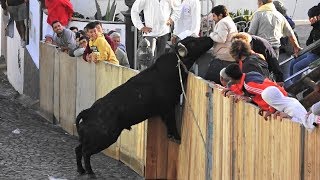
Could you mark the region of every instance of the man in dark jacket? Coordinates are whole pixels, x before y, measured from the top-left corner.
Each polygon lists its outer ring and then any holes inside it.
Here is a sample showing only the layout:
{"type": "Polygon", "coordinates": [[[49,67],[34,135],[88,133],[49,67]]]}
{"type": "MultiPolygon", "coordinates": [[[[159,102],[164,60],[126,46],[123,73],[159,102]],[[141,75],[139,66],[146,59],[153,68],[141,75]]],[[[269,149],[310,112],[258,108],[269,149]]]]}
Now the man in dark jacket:
{"type": "Polygon", "coordinates": [[[24,47],[25,47],[26,35],[26,27],[24,21],[28,16],[28,9],[26,3],[29,1],[27,0],[1,0],[1,7],[3,8],[5,16],[6,15],[8,15],[8,11],[10,13],[10,17],[16,22],[16,27],[21,38],[21,46],[24,47]]]}
{"type": "Polygon", "coordinates": [[[255,52],[251,50],[251,48],[249,44],[243,40],[238,39],[233,41],[230,50],[230,54],[236,61],[239,65],[242,72],[244,73],[253,72],[257,72],[263,75],[264,77],[269,78],[270,74],[268,69],[268,65],[266,61],[263,56],[263,55],[256,53],[255,52]]]}
{"type": "Polygon", "coordinates": [[[233,40],[240,39],[241,39],[250,44],[252,50],[255,52],[263,55],[268,65],[269,72],[273,74],[275,80],[279,85],[283,85],[283,81],[284,81],[283,77],[283,73],[279,65],[279,63],[274,50],[268,41],[260,37],[243,32],[241,32],[233,36],[233,40]]]}

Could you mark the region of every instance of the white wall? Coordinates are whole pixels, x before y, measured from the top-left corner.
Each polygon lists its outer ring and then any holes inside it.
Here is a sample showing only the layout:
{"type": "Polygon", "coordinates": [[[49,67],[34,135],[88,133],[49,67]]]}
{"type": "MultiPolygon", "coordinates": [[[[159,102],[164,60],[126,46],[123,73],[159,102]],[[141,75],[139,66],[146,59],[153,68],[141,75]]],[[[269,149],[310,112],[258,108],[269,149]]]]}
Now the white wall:
{"type": "Polygon", "coordinates": [[[40,5],[38,1],[36,0],[31,0],[29,1],[30,5],[30,10],[29,15],[30,19],[29,34],[29,45],[26,46],[26,47],[34,62],[37,68],[39,68],[39,53],[40,29],[40,5]]]}
{"type": "Polygon", "coordinates": [[[23,93],[24,72],[24,50],[25,49],[21,48],[20,42],[20,38],[19,34],[16,29],[17,28],[13,28],[15,29],[13,38],[7,37],[7,76],[9,81],[14,88],[21,94],[23,93]]]}

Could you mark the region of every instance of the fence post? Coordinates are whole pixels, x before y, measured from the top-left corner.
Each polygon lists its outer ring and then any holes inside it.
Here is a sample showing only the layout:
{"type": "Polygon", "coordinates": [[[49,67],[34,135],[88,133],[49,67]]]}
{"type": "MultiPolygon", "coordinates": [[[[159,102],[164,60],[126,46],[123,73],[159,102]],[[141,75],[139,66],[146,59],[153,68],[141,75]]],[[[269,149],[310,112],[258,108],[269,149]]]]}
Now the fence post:
{"type": "Polygon", "coordinates": [[[207,115],[208,123],[207,134],[206,153],[206,161],[207,159],[206,166],[206,180],[210,180],[213,178],[212,175],[212,168],[213,166],[212,161],[212,157],[213,153],[212,150],[213,132],[213,100],[212,91],[213,89],[209,87],[209,92],[205,93],[208,98],[208,108],[207,115]]]}

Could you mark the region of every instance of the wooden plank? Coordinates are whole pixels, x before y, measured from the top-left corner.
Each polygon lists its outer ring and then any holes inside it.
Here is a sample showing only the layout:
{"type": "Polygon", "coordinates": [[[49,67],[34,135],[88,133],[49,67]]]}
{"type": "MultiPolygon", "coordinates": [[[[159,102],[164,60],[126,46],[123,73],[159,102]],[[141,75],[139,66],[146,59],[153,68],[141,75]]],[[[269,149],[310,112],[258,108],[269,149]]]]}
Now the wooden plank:
{"type": "Polygon", "coordinates": [[[60,122],[60,56],[57,54],[59,53],[56,48],[55,50],[55,54],[54,71],[54,77],[53,81],[54,87],[53,91],[54,97],[53,101],[54,103],[53,111],[54,119],[55,123],[59,124],[60,122]]]}
{"type": "Polygon", "coordinates": [[[77,115],[84,109],[90,108],[93,103],[94,103],[96,99],[96,94],[95,96],[96,91],[95,88],[96,88],[95,84],[96,78],[95,64],[93,63],[89,63],[85,61],[81,58],[77,58],[76,60],[77,66],[77,80],[76,109],[76,115],[77,115]]]}
{"type": "Polygon", "coordinates": [[[214,129],[213,134],[214,132],[213,139],[213,170],[212,174],[214,179],[223,179],[222,170],[223,163],[222,158],[223,149],[222,142],[224,141],[222,133],[223,133],[223,113],[224,115],[223,108],[223,96],[222,96],[220,91],[216,90],[214,92],[214,102],[215,102],[213,107],[214,119],[214,129]]]}
{"type": "Polygon", "coordinates": [[[160,117],[149,118],[148,125],[147,149],[146,160],[146,167],[145,174],[146,172],[145,178],[148,179],[165,179],[167,175],[167,170],[168,146],[167,133],[165,125],[162,121],[160,117]]]}
{"type": "Polygon", "coordinates": [[[40,75],[39,76],[40,86],[39,84],[40,90],[39,95],[40,103],[40,107],[42,115],[50,121],[53,122],[53,100],[54,96],[53,92],[54,88],[53,84],[54,74],[54,65],[56,56],[56,49],[54,46],[45,44],[46,43],[40,43],[40,52],[39,65],[39,69],[40,75]]]}
{"type": "Polygon", "coordinates": [[[74,125],[76,114],[75,116],[76,106],[76,60],[74,57],[70,57],[68,54],[64,53],[59,53],[60,63],[60,123],[62,128],[68,132],[68,133],[73,134],[73,123],[74,125]]]}
{"type": "Polygon", "coordinates": [[[168,141],[168,150],[167,173],[167,178],[165,179],[177,179],[177,171],[179,152],[179,144],[176,143],[172,141],[168,141]]]}

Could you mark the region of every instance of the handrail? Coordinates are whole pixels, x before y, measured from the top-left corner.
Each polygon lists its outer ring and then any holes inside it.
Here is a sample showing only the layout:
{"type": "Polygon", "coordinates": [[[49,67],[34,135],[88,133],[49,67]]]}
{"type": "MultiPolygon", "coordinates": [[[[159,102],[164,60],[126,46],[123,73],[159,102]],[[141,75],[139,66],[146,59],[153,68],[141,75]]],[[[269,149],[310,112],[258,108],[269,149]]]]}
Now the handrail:
{"type": "MultiPolygon", "coordinates": [[[[305,48],[299,52],[298,56],[297,57],[301,57],[300,56],[308,52],[313,50],[318,47],[320,47],[320,39],[316,41],[305,48]]],[[[292,56],[291,57],[280,63],[278,64],[281,66],[289,62],[293,59],[296,58],[296,57],[292,56]]]]}

